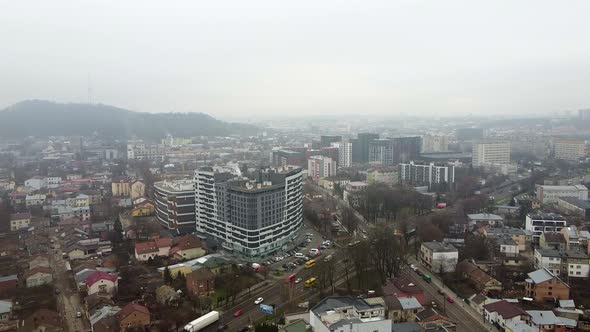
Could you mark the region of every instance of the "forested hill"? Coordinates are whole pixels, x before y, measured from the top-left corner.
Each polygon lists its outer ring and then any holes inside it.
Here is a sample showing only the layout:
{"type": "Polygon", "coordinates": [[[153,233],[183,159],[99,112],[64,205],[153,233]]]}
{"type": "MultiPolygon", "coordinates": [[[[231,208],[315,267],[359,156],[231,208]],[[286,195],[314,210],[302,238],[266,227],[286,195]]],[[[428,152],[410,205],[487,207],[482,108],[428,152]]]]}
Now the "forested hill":
{"type": "Polygon", "coordinates": [[[0,111],[0,137],[15,138],[30,136],[44,137],[51,136],[89,135],[96,132],[101,135],[124,138],[133,136],[158,139],[170,134],[179,137],[210,136],[225,136],[235,134],[254,134],[259,130],[255,126],[221,121],[203,113],[141,113],[102,104],[60,103],[38,100],[30,100],[17,103],[0,111]]]}

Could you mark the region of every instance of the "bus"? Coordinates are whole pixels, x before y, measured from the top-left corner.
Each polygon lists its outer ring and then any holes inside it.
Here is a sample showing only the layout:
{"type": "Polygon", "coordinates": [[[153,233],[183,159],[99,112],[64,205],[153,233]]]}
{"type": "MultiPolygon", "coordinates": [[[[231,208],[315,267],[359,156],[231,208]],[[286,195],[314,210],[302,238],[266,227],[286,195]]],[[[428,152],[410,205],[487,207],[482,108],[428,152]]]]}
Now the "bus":
{"type": "Polygon", "coordinates": [[[286,283],[291,283],[295,281],[296,277],[296,275],[294,274],[289,275],[286,279],[285,282],[286,283]]]}
{"type": "Polygon", "coordinates": [[[305,287],[308,288],[314,285],[316,281],[316,278],[314,277],[311,278],[305,281],[305,287]]]}
{"type": "Polygon", "coordinates": [[[315,260],[311,259],[312,260],[308,260],[305,264],[305,268],[307,269],[312,268],[315,264],[315,260]]]}
{"type": "Polygon", "coordinates": [[[431,276],[428,274],[424,274],[423,276],[423,280],[424,280],[429,283],[432,281],[431,276]]]}

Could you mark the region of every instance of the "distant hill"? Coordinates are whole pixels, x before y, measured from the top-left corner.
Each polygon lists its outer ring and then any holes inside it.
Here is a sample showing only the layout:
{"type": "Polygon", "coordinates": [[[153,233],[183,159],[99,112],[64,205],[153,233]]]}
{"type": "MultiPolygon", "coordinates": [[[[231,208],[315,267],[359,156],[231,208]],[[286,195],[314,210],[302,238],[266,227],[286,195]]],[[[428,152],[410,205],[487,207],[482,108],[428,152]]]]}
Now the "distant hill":
{"type": "Polygon", "coordinates": [[[235,134],[255,134],[258,129],[254,126],[243,124],[223,122],[203,113],[151,113],[135,112],[112,106],[99,104],[61,103],[39,100],[28,100],[10,106],[0,112],[0,137],[15,138],[30,136],[44,137],[49,136],[59,136],[88,135],[96,132],[101,135],[122,138],[130,137],[134,135],[141,138],[162,138],[167,134],[182,137],[207,136],[225,136],[235,134]]]}

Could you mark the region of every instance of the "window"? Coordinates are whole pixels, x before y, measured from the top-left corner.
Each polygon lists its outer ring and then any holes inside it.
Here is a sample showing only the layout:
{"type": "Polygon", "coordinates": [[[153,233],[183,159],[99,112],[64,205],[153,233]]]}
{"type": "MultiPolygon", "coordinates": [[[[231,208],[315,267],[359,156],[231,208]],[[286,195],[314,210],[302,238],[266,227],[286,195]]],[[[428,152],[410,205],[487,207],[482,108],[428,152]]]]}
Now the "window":
{"type": "Polygon", "coordinates": [[[549,290],[548,295],[552,295],[552,292],[550,291],[549,290]]]}

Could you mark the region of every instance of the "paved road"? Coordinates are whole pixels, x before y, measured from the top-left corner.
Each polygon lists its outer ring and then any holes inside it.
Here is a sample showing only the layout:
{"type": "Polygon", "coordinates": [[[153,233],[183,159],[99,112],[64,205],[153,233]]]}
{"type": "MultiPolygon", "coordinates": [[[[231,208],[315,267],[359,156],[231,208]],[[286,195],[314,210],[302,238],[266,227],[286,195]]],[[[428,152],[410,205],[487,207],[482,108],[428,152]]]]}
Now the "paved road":
{"type": "Polygon", "coordinates": [[[453,321],[457,324],[457,331],[463,331],[467,332],[476,331],[497,331],[491,324],[484,322],[481,316],[475,310],[465,303],[455,294],[449,289],[443,286],[443,283],[435,275],[419,266],[420,271],[430,274],[432,278],[432,283],[426,282],[416,273],[408,269],[404,271],[412,280],[416,284],[420,286],[429,297],[436,300],[438,306],[437,310],[442,312],[453,321]],[[456,303],[448,303],[444,297],[437,292],[441,290],[448,296],[452,297],[456,303]]]}
{"type": "Polygon", "coordinates": [[[67,326],[67,330],[71,332],[86,331],[89,325],[86,318],[84,316],[79,318],[75,316],[78,311],[82,312],[82,302],[78,293],[77,290],[71,287],[70,274],[72,272],[66,271],[66,263],[61,254],[61,247],[59,243],[61,241],[54,239],[54,243],[55,249],[51,249],[50,259],[53,270],[54,284],[55,288],[60,290],[58,300],[59,310],[67,326]]]}

